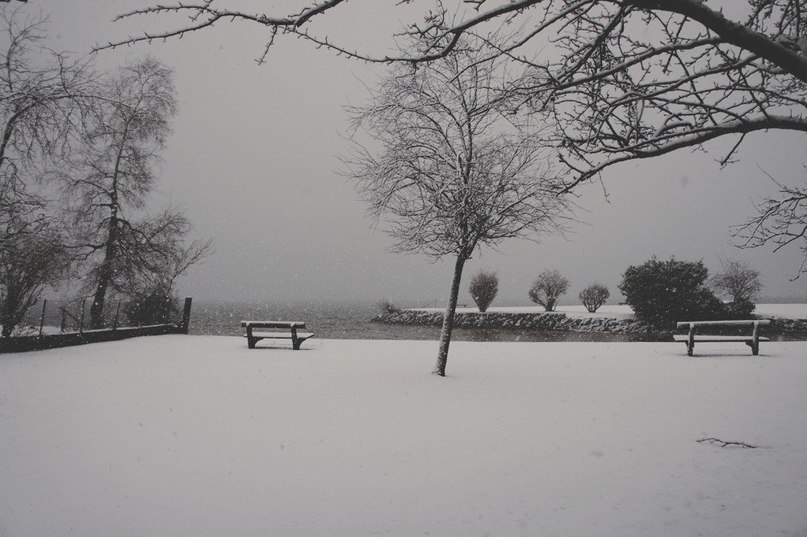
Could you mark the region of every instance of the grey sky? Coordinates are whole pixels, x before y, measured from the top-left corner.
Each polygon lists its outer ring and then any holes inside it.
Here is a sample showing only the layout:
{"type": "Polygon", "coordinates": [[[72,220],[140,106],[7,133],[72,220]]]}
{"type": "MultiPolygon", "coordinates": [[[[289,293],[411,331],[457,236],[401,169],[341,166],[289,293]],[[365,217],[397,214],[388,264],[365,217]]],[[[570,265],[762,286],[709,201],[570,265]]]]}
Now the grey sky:
{"type": "MultiPolygon", "coordinates": [[[[266,33],[246,25],[225,25],[172,42],[123,48],[98,54],[99,67],[108,68],[148,53],[175,68],[180,110],[165,158],[156,205],[169,201],[182,205],[201,236],[215,239],[215,253],[180,282],[180,293],[202,299],[320,300],[376,300],[385,297],[408,305],[444,302],[451,277],[451,263],[431,263],[427,258],[386,253],[390,242],[381,232],[372,231],[351,185],[334,172],[347,145],[338,135],[347,128],[343,105],[361,103],[379,68],[344,59],[294,40],[279,44],[263,67],[253,61],[262,51],[266,33]]],[[[765,296],[807,296],[807,277],[791,282],[801,259],[798,247],[772,254],[770,249],[738,250],[731,245],[730,227],[753,215],[752,201],[775,189],[762,170],[787,184],[804,181],[805,137],[799,134],[768,133],[749,137],[739,155],[740,162],[721,171],[715,161],[728,142],[711,143],[712,153],[678,152],[660,159],[613,167],[603,176],[610,203],[605,201],[602,184],[589,185],[580,190],[580,223],[566,238],[546,237],[540,243],[509,241],[497,251],[485,250],[467,265],[460,303],[469,302],[467,282],[478,269],[499,271],[500,305],[529,303],[525,293],[536,275],[546,268],[557,268],[573,282],[567,299],[575,300],[579,290],[595,280],[608,284],[613,296],[625,267],[652,257],[703,260],[712,271],[718,269],[720,257],[747,261],[764,275],[765,296]]],[[[51,14],[52,47],[83,53],[95,44],[140,33],[146,22],[111,23],[113,16],[144,4],[143,0],[92,1],[32,0],[23,9],[51,14]]],[[[366,21],[335,20],[343,32],[355,23],[355,40],[369,39],[366,21]]],[[[370,27],[382,34],[376,17],[370,27]]]]}

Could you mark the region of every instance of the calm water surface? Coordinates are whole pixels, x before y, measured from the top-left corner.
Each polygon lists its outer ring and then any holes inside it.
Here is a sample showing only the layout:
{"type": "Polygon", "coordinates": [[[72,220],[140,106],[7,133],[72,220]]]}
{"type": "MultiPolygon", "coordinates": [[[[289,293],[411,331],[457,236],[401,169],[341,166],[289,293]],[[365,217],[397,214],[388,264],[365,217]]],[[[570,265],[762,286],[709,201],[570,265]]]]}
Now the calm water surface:
{"type": "MultiPolygon", "coordinates": [[[[239,322],[243,320],[276,320],[305,322],[307,329],[324,339],[377,339],[400,340],[439,340],[440,327],[427,327],[387,324],[370,322],[379,312],[375,304],[364,303],[288,304],[282,303],[198,302],[194,301],[191,318],[190,333],[200,335],[223,335],[240,336],[244,334],[239,322]]],[[[455,328],[451,339],[470,341],[636,341],[650,339],[635,335],[506,329],[481,329],[455,328]]]]}

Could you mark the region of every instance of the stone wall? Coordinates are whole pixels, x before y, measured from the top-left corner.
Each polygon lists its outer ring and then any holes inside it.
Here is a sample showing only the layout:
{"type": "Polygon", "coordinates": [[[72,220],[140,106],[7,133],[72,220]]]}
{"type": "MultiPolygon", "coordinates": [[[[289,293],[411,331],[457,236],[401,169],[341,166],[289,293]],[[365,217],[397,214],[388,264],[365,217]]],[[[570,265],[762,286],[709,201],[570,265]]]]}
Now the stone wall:
{"type": "MultiPolygon", "coordinates": [[[[530,330],[546,330],[584,332],[598,332],[618,334],[645,334],[658,333],[644,323],[634,320],[599,317],[570,317],[563,313],[511,313],[507,312],[467,313],[456,313],[454,326],[461,328],[484,328],[530,330]]],[[[371,321],[393,324],[432,326],[442,326],[443,312],[416,310],[402,310],[395,312],[390,312],[376,317],[371,321]]],[[[807,338],[807,320],[799,320],[780,318],[771,318],[771,324],[764,328],[763,334],[769,337],[784,336],[795,338],[807,338]]]]}
{"type": "MultiPolygon", "coordinates": [[[[468,313],[456,313],[454,326],[461,328],[490,328],[523,329],[592,332],[625,333],[650,333],[650,328],[645,324],[637,321],[598,317],[569,317],[564,313],[506,313],[502,312],[468,313]]],[[[381,315],[373,319],[373,322],[412,325],[439,326],[442,324],[443,312],[436,312],[417,310],[402,310],[381,315]]]]}

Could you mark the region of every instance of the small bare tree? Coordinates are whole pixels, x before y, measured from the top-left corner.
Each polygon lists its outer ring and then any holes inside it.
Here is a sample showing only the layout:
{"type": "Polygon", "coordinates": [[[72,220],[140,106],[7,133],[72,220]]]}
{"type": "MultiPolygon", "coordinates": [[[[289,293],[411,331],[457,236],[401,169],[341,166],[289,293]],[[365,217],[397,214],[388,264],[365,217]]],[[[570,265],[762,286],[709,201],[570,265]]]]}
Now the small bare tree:
{"type": "Polygon", "coordinates": [[[593,283],[579,293],[579,298],[581,302],[586,308],[588,312],[593,313],[597,311],[601,306],[605,304],[610,295],[608,288],[604,285],[599,283],[593,283]]]}
{"type": "Polygon", "coordinates": [[[472,45],[433,63],[421,66],[396,65],[383,79],[367,106],[351,109],[357,134],[364,128],[380,149],[375,153],[357,144],[355,156],[349,163],[347,174],[355,179],[359,193],[367,204],[370,214],[396,240],[395,251],[421,253],[436,259],[454,257],[454,270],[442,328],[435,374],[445,376],[449,345],[463,268],[476,249],[484,245],[494,245],[508,238],[536,235],[559,229],[570,210],[564,197],[556,195],[559,180],[547,171],[543,151],[537,139],[516,128],[516,116],[503,119],[502,114],[513,109],[503,88],[502,72],[498,63],[481,61],[472,45]]]}
{"type": "Polygon", "coordinates": [[[536,279],[528,293],[529,298],[534,302],[541,305],[549,312],[555,311],[558,298],[567,292],[570,284],[569,280],[563,276],[556,270],[544,270],[536,279]]]}
{"type": "Polygon", "coordinates": [[[748,263],[735,260],[721,261],[722,270],[710,278],[709,285],[714,291],[730,298],[732,302],[736,304],[743,303],[752,303],[757,297],[762,288],[759,272],[751,268],[748,263]]]}
{"type": "Polygon", "coordinates": [[[498,278],[495,272],[487,272],[481,271],[473,277],[470,283],[469,290],[472,298],[477,305],[480,312],[485,312],[493,301],[498,293],[498,278]]]}

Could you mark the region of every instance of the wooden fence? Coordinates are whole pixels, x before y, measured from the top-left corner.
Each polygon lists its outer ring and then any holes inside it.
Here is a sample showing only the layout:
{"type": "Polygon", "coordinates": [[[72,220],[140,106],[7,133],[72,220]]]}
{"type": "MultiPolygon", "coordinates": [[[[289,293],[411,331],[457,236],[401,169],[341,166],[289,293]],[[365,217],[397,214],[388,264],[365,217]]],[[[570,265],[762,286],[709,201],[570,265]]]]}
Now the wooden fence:
{"type": "Polygon", "coordinates": [[[186,298],[180,323],[174,323],[135,327],[117,327],[115,323],[110,329],[82,330],[74,332],[55,334],[43,334],[40,327],[40,335],[0,338],[0,353],[40,350],[92,343],[121,340],[134,337],[173,334],[188,334],[192,298],[186,298]]]}

